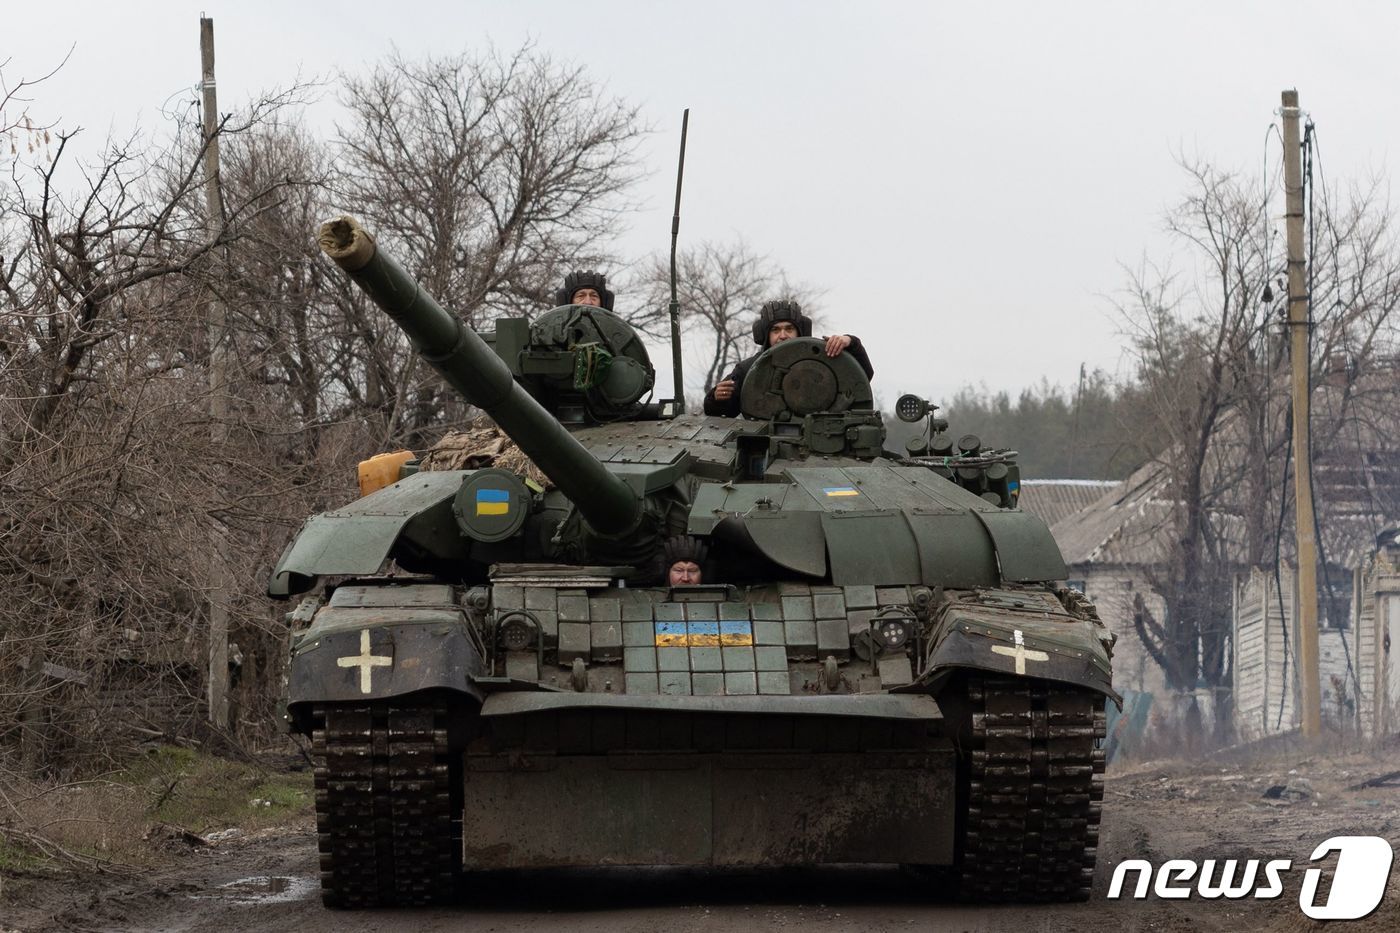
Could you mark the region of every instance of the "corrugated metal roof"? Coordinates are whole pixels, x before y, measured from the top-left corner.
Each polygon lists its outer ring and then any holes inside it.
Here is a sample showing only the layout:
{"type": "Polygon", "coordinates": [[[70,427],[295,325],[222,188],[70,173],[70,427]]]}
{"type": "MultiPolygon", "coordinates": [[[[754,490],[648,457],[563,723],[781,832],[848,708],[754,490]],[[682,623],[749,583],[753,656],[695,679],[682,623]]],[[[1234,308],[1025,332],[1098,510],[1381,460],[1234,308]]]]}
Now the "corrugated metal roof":
{"type": "Polygon", "coordinates": [[[1073,479],[1039,479],[1022,481],[1019,502],[1020,508],[1041,518],[1048,525],[1052,525],[1090,505],[1121,485],[1121,481],[1108,481],[1073,479]]]}
{"type": "Polygon", "coordinates": [[[1171,516],[1171,501],[1160,498],[1167,485],[1166,471],[1158,464],[1149,463],[1082,509],[1052,524],[1051,529],[1068,564],[1109,563],[1150,564],[1162,562],[1166,555],[1161,532],[1171,516]]]}
{"type": "MultiPolygon", "coordinates": [[[[1167,471],[1161,464],[1149,462],[1116,487],[1078,511],[1050,524],[1067,564],[1115,564],[1148,565],[1165,562],[1174,528],[1174,515],[1180,503],[1172,496],[1167,471]]],[[[1321,478],[1317,483],[1320,542],[1328,565],[1352,568],[1359,566],[1375,549],[1377,530],[1387,527],[1388,517],[1368,509],[1351,508],[1341,499],[1341,491],[1321,478]]],[[[1232,542],[1236,554],[1244,553],[1243,520],[1237,515],[1214,511],[1209,517],[1218,535],[1232,542]]],[[[1278,545],[1281,558],[1291,560],[1296,550],[1291,507],[1278,545]]]]}

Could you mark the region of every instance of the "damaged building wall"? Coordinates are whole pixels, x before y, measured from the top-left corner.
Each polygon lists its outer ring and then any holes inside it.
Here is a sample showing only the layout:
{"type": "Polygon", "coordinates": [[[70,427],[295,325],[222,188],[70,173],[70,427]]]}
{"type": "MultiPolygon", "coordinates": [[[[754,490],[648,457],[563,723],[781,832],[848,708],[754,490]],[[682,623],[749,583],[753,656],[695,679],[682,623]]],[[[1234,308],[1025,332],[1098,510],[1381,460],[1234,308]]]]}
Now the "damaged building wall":
{"type": "MultiPolygon", "coordinates": [[[[1319,632],[1319,672],[1322,720],[1329,730],[1372,738],[1390,735],[1400,730],[1400,666],[1394,663],[1392,646],[1400,634],[1400,576],[1391,557],[1382,551],[1355,573],[1350,615],[1345,626],[1322,627],[1319,632]]],[[[1238,739],[1248,742],[1272,734],[1296,730],[1300,724],[1296,574],[1293,568],[1283,564],[1276,578],[1271,568],[1253,568],[1237,576],[1233,613],[1235,724],[1238,739]]]]}
{"type": "Polygon", "coordinates": [[[1105,625],[1118,636],[1113,655],[1114,683],[1117,689],[1159,694],[1166,691],[1165,677],[1161,668],[1149,655],[1134,626],[1135,598],[1141,596],[1150,612],[1161,614],[1164,610],[1163,602],[1142,573],[1130,567],[1108,567],[1076,566],[1070,568],[1071,584],[1078,585],[1095,604],[1105,625]]]}
{"type": "Polygon", "coordinates": [[[1364,735],[1375,737],[1393,735],[1400,731],[1400,666],[1396,657],[1396,645],[1400,638],[1400,545],[1383,546],[1357,573],[1356,597],[1353,602],[1358,656],[1354,660],[1359,684],[1358,709],[1359,727],[1364,735]]]}

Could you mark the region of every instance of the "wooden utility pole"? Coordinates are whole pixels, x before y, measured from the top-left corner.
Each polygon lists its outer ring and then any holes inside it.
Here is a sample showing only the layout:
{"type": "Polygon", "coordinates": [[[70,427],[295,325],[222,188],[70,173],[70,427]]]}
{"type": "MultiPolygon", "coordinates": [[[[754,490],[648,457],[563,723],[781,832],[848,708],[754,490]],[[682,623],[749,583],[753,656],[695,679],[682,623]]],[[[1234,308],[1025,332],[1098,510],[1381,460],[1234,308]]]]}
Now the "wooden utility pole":
{"type": "MultiPolygon", "coordinates": [[[[228,547],[226,529],[216,517],[212,527],[208,586],[209,623],[208,713],[210,722],[219,728],[228,728],[228,547]]],[[[219,162],[219,123],[216,96],[213,19],[200,17],[200,36],[202,75],[202,123],[205,149],[203,159],[208,236],[211,242],[222,234],[225,221],[220,185],[219,162]]],[[[226,311],[218,291],[211,289],[207,312],[209,351],[209,382],[211,405],[211,453],[216,458],[222,458],[227,436],[226,344],[226,311]]],[[[225,484],[219,483],[215,494],[223,492],[225,484]]]]}
{"type": "Polygon", "coordinates": [[[1288,326],[1290,335],[1292,390],[1294,471],[1298,573],[1298,658],[1303,738],[1316,740],[1321,734],[1318,631],[1317,560],[1309,433],[1310,423],[1310,321],[1304,249],[1304,214],[1298,96],[1296,89],[1282,91],[1287,253],[1288,257],[1288,326]]]}

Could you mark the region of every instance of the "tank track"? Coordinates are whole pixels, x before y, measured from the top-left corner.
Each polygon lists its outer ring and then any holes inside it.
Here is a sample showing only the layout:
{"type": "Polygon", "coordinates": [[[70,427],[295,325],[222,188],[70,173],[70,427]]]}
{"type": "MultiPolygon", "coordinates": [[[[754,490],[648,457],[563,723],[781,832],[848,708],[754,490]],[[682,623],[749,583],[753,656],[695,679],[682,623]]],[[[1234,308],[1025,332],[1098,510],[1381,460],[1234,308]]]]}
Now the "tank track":
{"type": "Polygon", "coordinates": [[[967,814],[959,893],[976,900],[1059,901],[1088,899],[1094,875],[1103,792],[1104,752],[1099,743],[1106,733],[1102,694],[1083,688],[1031,678],[973,678],[968,684],[972,713],[972,740],[967,788],[967,814]]]}
{"type": "Polygon", "coordinates": [[[404,705],[383,701],[357,705],[317,705],[313,711],[313,750],[322,893],[325,906],[352,908],[437,904],[447,901],[454,893],[461,866],[461,807],[453,805],[460,785],[460,766],[449,752],[445,707],[404,705]]]}

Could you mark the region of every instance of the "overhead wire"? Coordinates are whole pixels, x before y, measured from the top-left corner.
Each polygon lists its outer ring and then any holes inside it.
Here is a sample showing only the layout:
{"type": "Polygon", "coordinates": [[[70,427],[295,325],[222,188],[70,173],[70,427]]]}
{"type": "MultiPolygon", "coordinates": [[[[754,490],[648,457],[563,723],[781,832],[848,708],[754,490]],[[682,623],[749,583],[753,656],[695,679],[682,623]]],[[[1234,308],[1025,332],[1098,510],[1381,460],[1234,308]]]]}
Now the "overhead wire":
{"type": "MultiPolygon", "coordinates": [[[[1308,224],[1307,361],[1309,368],[1308,392],[1310,397],[1313,387],[1311,377],[1311,359],[1313,328],[1313,295],[1315,279],[1316,221],[1314,197],[1316,186],[1313,174],[1314,152],[1317,148],[1315,125],[1309,117],[1304,127],[1303,148],[1303,180],[1307,193],[1308,224]]],[[[1326,549],[1320,526],[1312,465],[1311,405],[1309,407],[1309,467],[1308,472],[1309,492],[1315,504],[1312,517],[1329,609],[1335,605],[1336,598],[1331,579],[1326,549]]],[[[1353,665],[1344,626],[1335,624],[1342,644],[1348,673],[1353,683],[1358,704],[1362,701],[1361,686],[1353,665]]],[[[1340,279],[1339,268],[1334,266],[1334,276],[1340,279]]]]}
{"type": "MultiPolygon", "coordinates": [[[[1285,445],[1284,478],[1280,486],[1280,506],[1275,538],[1274,578],[1279,608],[1280,626],[1282,631],[1284,652],[1282,685],[1277,719],[1275,728],[1276,732],[1281,726],[1289,679],[1287,675],[1290,663],[1290,645],[1288,625],[1283,605],[1283,593],[1281,583],[1281,540],[1287,501],[1287,472],[1291,463],[1293,444],[1289,443],[1285,445]]],[[[1293,411],[1291,400],[1286,410],[1285,427],[1288,434],[1292,432],[1293,411]]],[[[1296,659],[1293,663],[1294,676],[1297,676],[1296,659]]],[[[1267,600],[1265,625],[1267,625],[1267,600]]],[[[1267,689],[1264,698],[1267,704],[1267,689]]],[[[1264,684],[1267,688],[1267,676],[1264,684]]]]}
{"type": "MultiPolygon", "coordinates": [[[[1382,530],[1376,519],[1385,512],[1372,484],[1367,481],[1366,486],[1371,508],[1367,515],[1373,537],[1379,537],[1382,530]]],[[[1324,204],[1324,211],[1331,217],[1331,210],[1328,201],[1328,192],[1325,182],[1325,170],[1323,169],[1320,142],[1315,128],[1313,128],[1312,141],[1315,152],[1319,176],[1323,178],[1322,193],[1324,204]]],[[[1351,422],[1357,450],[1359,463],[1364,479],[1369,470],[1360,430],[1360,418],[1352,418],[1351,422]]],[[[1349,329],[1343,328],[1342,333],[1343,346],[1349,355],[1351,351],[1349,329]]],[[[1338,250],[1333,250],[1334,276],[1339,282],[1341,277],[1337,257],[1338,250]]]]}
{"type": "MultiPolygon", "coordinates": [[[[1281,728],[1283,714],[1287,699],[1289,679],[1287,675],[1291,663],[1295,679],[1297,675],[1296,659],[1292,658],[1288,624],[1284,608],[1281,580],[1281,544],[1283,527],[1287,504],[1287,482],[1292,453],[1292,444],[1285,444],[1285,458],[1279,485],[1280,504],[1275,537],[1275,555],[1273,574],[1279,609],[1279,622],[1282,635],[1283,653],[1281,687],[1275,732],[1281,728]]],[[[1271,191],[1267,166],[1268,141],[1270,133],[1278,136],[1281,147],[1284,142],[1277,124],[1272,122],[1265,135],[1264,156],[1264,169],[1265,201],[1266,205],[1271,191]]],[[[1267,205],[1266,208],[1265,261],[1266,291],[1268,287],[1267,277],[1271,273],[1270,264],[1272,257],[1270,226],[1267,222],[1267,205]]],[[[1293,414],[1292,401],[1290,396],[1285,411],[1285,433],[1291,435],[1293,414]]],[[[1268,711],[1268,678],[1266,674],[1262,690],[1265,716],[1268,711]]],[[[1267,603],[1266,599],[1263,623],[1266,629],[1269,623],[1267,603]]],[[[1265,358],[1272,359],[1272,353],[1265,358]]]]}

